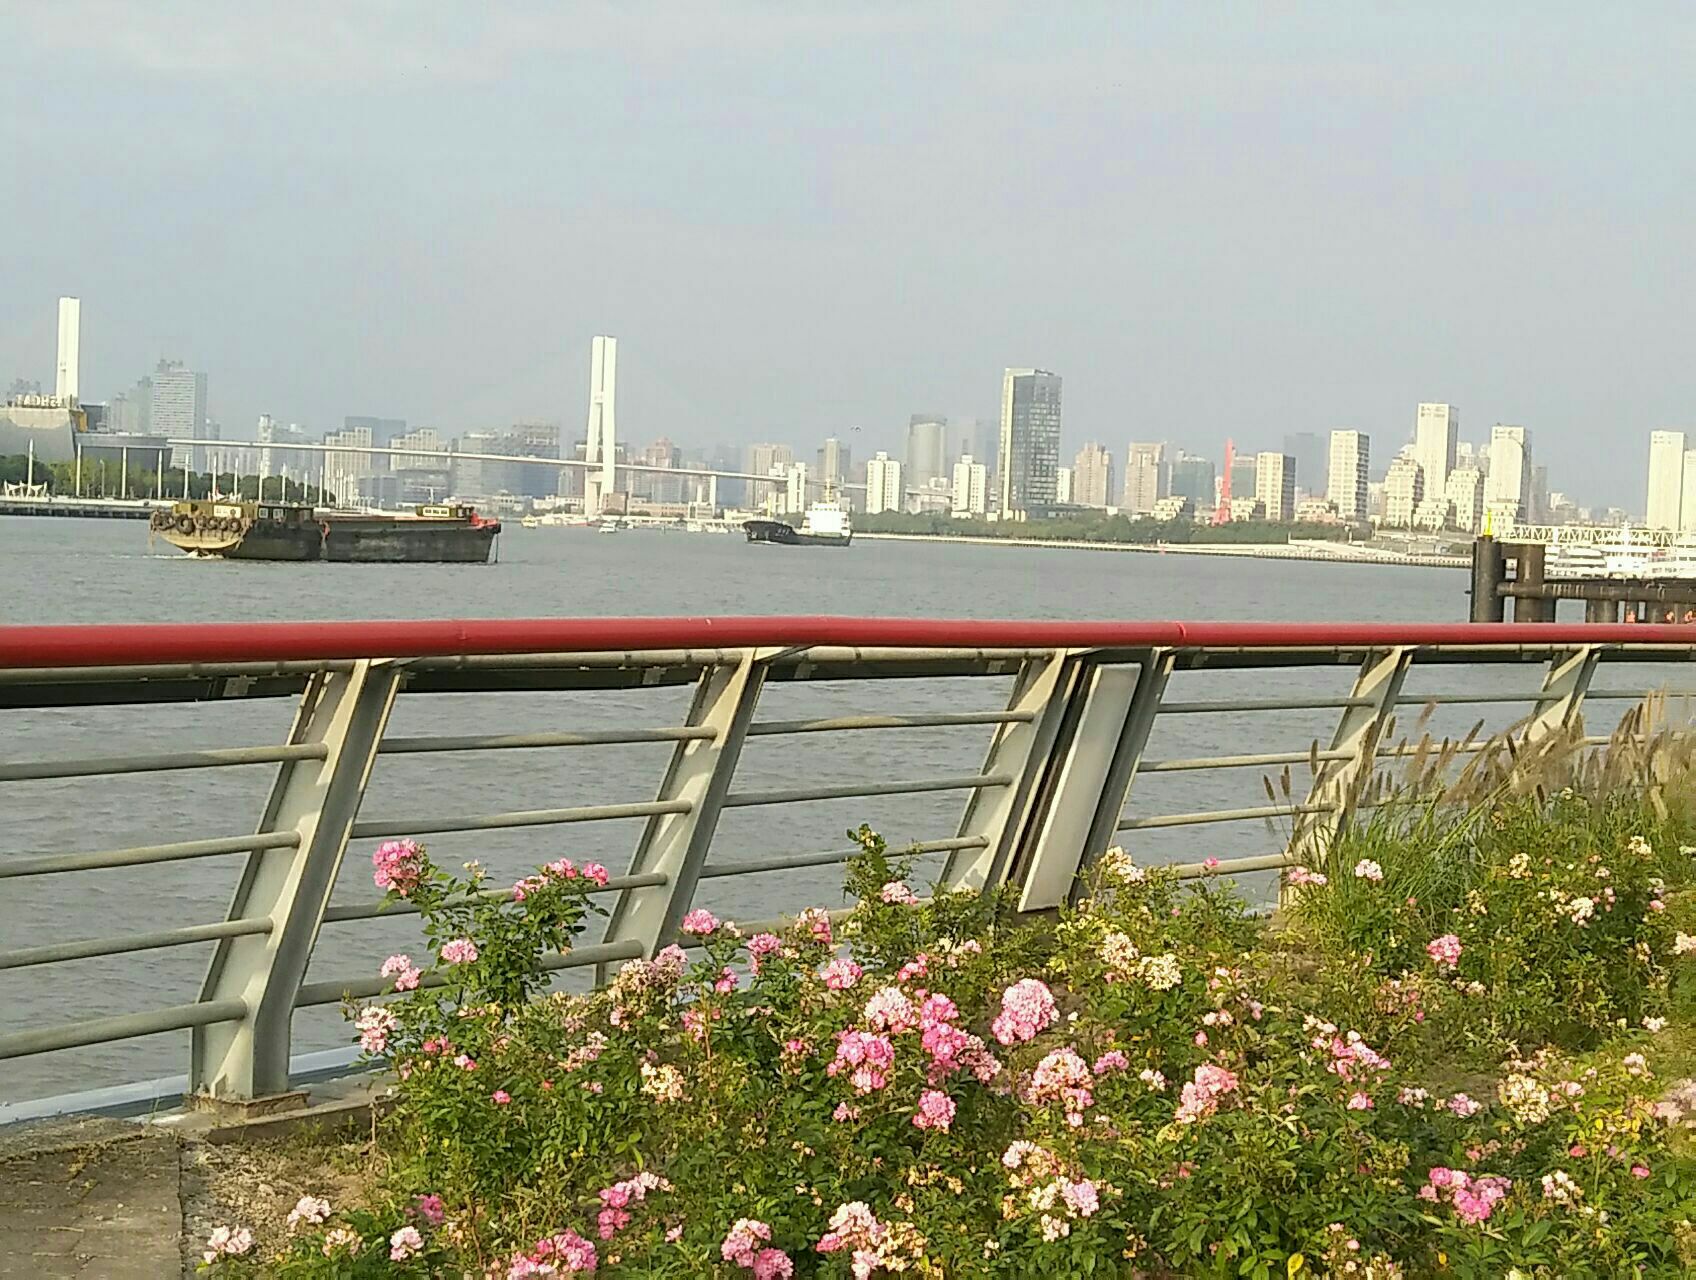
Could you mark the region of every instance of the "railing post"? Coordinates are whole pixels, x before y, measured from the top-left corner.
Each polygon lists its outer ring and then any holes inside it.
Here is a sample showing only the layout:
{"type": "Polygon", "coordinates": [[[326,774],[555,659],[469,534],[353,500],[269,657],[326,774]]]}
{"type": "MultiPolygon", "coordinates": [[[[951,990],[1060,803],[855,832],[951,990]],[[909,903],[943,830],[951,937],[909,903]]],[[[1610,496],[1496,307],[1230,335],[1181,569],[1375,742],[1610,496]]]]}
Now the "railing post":
{"type": "Polygon", "coordinates": [[[656,815],[648,820],[630,865],[631,875],[662,874],[665,884],[625,890],[618,899],[604,936],[607,943],[636,940],[649,958],[676,938],[677,930],[692,901],[763,685],[771,652],[747,650],[735,664],[718,664],[706,670],[698,683],[686,724],[712,728],[713,736],[678,743],[656,798],[690,802],[688,812],[656,815]]]}
{"type": "Polygon", "coordinates": [[[1079,872],[1111,845],[1173,668],[1175,656],[1171,650],[1156,649],[1134,664],[1091,664],[1076,694],[1053,759],[1041,811],[1027,829],[1027,837],[1010,874],[1020,887],[1018,906],[1022,912],[1052,909],[1073,898],[1079,872]]]}
{"type": "Polygon", "coordinates": [[[1010,774],[1016,779],[1012,785],[974,792],[968,801],[957,834],[961,837],[982,837],[983,847],[954,851],[947,860],[939,882],[947,887],[979,889],[1002,884],[1013,859],[1021,832],[1038,799],[1039,788],[1059,732],[1072,686],[1082,677],[1083,665],[1064,650],[1023,662],[1005,709],[1030,717],[998,725],[986,756],[982,774],[1010,774]]]}
{"type": "Polygon", "coordinates": [[[1302,808],[1320,811],[1296,813],[1292,821],[1292,837],[1286,853],[1291,861],[1310,860],[1322,854],[1351,820],[1364,788],[1375,774],[1378,750],[1388,723],[1393,716],[1414,654],[1410,647],[1395,647],[1366,655],[1350,692],[1352,704],[1344,709],[1330,744],[1331,753],[1345,752],[1345,757],[1324,761],[1316,775],[1302,808]]]}
{"type": "Polygon", "coordinates": [[[292,760],[281,764],[258,831],[295,831],[301,839],[296,851],[257,851],[250,856],[234,893],[229,919],[271,919],[269,934],[226,939],[217,946],[199,997],[203,1001],[242,999],[248,1007],[244,1021],[197,1028],[193,1033],[191,1090],[221,1098],[245,1100],[286,1093],[295,998],[306,971],[400,682],[400,669],[391,662],[361,660],[348,672],[319,672],[311,677],[299,703],[288,743],[323,743],[324,758],[292,760]]]}
{"type": "Polygon", "coordinates": [[[1567,729],[1578,716],[1600,656],[1598,646],[1582,646],[1573,650],[1557,652],[1551,658],[1539,693],[1522,738],[1528,746],[1534,744],[1550,735],[1567,729]]]}

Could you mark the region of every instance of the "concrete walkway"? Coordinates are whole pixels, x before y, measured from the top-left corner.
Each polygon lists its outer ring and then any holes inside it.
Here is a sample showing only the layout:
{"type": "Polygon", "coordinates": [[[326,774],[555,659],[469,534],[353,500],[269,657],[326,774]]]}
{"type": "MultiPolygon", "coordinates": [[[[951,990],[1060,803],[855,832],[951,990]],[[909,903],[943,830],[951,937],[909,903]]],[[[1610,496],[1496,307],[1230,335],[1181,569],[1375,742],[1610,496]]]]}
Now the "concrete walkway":
{"type": "Polygon", "coordinates": [[[0,1143],[0,1277],[98,1277],[102,1280],[159,1280],[183,1275],[181,1179],[178,1143],[169,1134],[117,1121],[89,1119],[9,1130],[0,1143]]]}

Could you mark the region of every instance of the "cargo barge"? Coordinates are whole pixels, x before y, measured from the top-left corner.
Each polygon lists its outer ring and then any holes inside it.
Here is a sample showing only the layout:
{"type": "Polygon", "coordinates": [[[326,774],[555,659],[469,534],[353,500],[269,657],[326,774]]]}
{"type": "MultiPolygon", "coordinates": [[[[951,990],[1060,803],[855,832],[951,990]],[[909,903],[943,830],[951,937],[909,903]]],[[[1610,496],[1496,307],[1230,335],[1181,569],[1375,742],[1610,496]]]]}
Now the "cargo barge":
{"type": "Polygon", "coordinates": [[[378,563],[487,563],[501,526],[500,520],[483,518],[471,507],[458,504],[421,505],[410,515],[322,512],[303,504],[212,499],[177,502],[169,511],[156,511],[150,520],[150,536],[157,535],[192,556],[275,561],[324,561],[378,563]]]}
{"type": "Polygon", "coordinates": [[[814,503],[806,513],[799,528],[783,521],[759,519],[746,521],[743,527],[747,541],[782,545],[849,546],[852,538],[851,516],[845,505],[836,501],[814,503]]]}

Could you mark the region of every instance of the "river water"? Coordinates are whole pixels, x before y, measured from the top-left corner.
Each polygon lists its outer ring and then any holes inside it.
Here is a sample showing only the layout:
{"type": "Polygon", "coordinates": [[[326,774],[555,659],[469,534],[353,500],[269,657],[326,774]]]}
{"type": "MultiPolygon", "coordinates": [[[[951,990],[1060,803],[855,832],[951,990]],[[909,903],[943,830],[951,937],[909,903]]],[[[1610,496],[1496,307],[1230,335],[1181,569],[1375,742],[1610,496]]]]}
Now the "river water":
{"type": "MultiPolygon", "coordinates": [[[[628,531],[609,537],[578,529],[509,530],[492,566],[283,564],[195,561],[149,538],[140,522],[0,518],[0,623],[90,623],[399,618],[811,613],[962,618],[1457,621],[1466,617],[1466,574],[1450,570],[865,540],[846,550],[752,546],[735,537],[628,531]]],[[[0,784],[0,858],[229,835],[254,829],[274,765],[122,777],[0,784]]],[[[652,798],[669,752],[663,744],[383,759],[361,816],[473,813],[652,798]]],[[[0,949],[223,919],[243,855],[129,869],[0,881],[0,949]]],[[[195,706],[54,709],[0,714],[0,760],[22,760],[276,742],[288,732],[291,701],[274,699],[195,706]]],[[[195,1000],[210,945],[43,967],[0,971],[0,1031],[195,1000]]],[[[745,751],[736,786],[796,786],[836,779],[933,777],[978,771],[988,733],[976,727],[761,738],[745,751]]],[[[675,689],[519,696],[447,695],[401,699],[390,728],[401,735],[681,724],[689,692],[675,689]]],[[[952,836],[963,798],[934,795],[733,810],[721,825],[714,856],[742,860],[841,847],[844,829],[867,820],[898,841],[952,836]]],[[[0,1102],[183,1071],[187,1032],[0,1063],[0,1102]]],[[[775,686],[762,699],[761,717],[1000,708],[1007,680],[775,686]]],[[[447,863],[478,856],[504,879],[560,853],[626,867],[640,824],[627,822],[435,837],[431,849],[447,863]]],[[[1155,729],[1150,756],[1300,749],[1329,734],[1336,712],[1173,717],[1155,729]]],[[[700,900],[743,920],[840,898],[837,875],[828,868],[709,883],[700,900]]],[[[1130,812],[1163,812],[1264,803],[1258,771],[1150,776],[1139,784],[1130,812]]],[[[368,975],[386,953],[416,945],[416,926],[397,920],[326,926],[312,965],[315,980],[368,975]]],[[[1177,676],[1171,696],[1189,698],[1347,692],[1348,670],[1177,676]]],[[[1279,842],[1261,823],[1144,833],[1138,855],[1158,860],[1272,851],[1279,842]]],[[[320,1009],[297,1017],[296,1051],[346,1044],[337,1012],[320,1009]]],[[[341,902],[373,898],[365,846],[351,850],[336,894],[341,902]]],[[[1524,669],[1500,678],[1531,689],[1538,673],[1524,669]]]]}

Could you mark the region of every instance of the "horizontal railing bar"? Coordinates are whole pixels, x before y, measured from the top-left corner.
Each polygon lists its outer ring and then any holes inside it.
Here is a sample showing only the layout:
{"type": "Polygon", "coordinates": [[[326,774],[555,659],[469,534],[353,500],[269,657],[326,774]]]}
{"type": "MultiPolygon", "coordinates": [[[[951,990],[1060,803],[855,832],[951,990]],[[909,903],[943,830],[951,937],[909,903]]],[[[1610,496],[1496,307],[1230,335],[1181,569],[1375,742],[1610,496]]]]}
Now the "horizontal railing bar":
{"type": "Polygon", "coordinates": [[[1208,876],[1234,872],[1243,873],[1279,869],[1293,864],[1284,853],[1221,860],[1210,867],[1204,863],[1194,862],[1168,865],[1165,869],[1175,871],[1179,880],[1201,879],[1208,876]]]}
{"type": "MultiPolygon", "coordinates": [[[[337,1003],[345,998],[368,999],[388,993],[392,988],[392,980],[381,978],[362,977],[358,981],[330,980],[302,984],[296,995],[295,1008],[302,1008],[337,1003]]],[[[553,971],[591,966],[640,957],[644,951],[639,940],[631,939],[619,942],[594,944],[559,954],[544,956],[540,962],[543,969],[553,971]]],[[[427,989],[443,984],[439,975],[429,974],[420,981],[420,988],[427,989]]]]}
{"type": "Polygon", "coordinates": [[[907,715],[868,715],[835,717],[812,720],[773,721],[754,723],[748,730],[749,736],[759,736],[892,728],[912,728],[1033,722],[1036,713],[1027,711],[986,711],[979,712],[907,715]]]}
{"type": "Polygon", "coordinates": [[[614,820],[689,812],[693,805],[688,800],[672,800],[474,815],[403,820],[381,819],[353,824],[351,838],[385,838],[420,834],[485,830],[614,820]]]}
{"type": "Polygon", "coordinates": [[[966,646],[913,647],[817,645],[797,648],[772,660],[772,665],[867,663],[895,663],[921,661],[987,661],[996,662],[1038,660],[1053,657],[1052,648],[1009,648],[966,646]]]}
{"type": "Polygon", "coordinates": [[[1397,705],[1460,705],[1506,703],[1533,703],[1552,695],[1536,690],[1500,693],[1439,693],[1431,694],[1403,693],[1395,699],[1397,705]]]}
{"type": "Polygon", "coordinates": [[[848,784],[839,786],[761,791],[733,792],[724,797],[723,808],[733,808],[839,799],[900,795],[956,790],[973,790],[1010,785],[1013,780],[1010,774],[993,774],[886,783],[848,784]]]}
{"type": "Polygon", "coordinates": [[[239,998],[174,1006],[156,1010],[97,1018],[0,1035],[0,1060],[15,1058],[225,1022],[240,1021],[248,1015],[247,1002],[239,998]]]}
{"type": "Polygon", "coordinates": [[[1313,759],[1322,762],[1351,759],[1355,753],[1347,750],[1328,750],[1307,751],[1183,758],[1144,761],[1138,765],[1137,773],[1153,773],[1269,766],[1306,763],[1313,759]]]}
{"type": "Polygon", "coordinates": [[[0,879],[165,862],[234,853],[299,847],[300,839],[298,832],[284,831],[244,836],[181,842],[111,851],[53,854],[17,859],[0,859],[0,879]]]}
{"type": "Polygon", "coordinates": [[[410,754],[414,753],[591,746],[683,741],[712,739],[715,730],[704,726],[679,726],[681,727],[582,732],[392,738],[384,740],[378,748],[379,754],[410,754]]]}
{"type": "Polygon", "coordinates": [[[1408,744],[1378,748],[1375,754],[1378,758],[1405,758],[1421,754],[1436,755],[1445,753],[1466,754],[1481,752],[1497,744],[1495,738],[1483,741],[1438,743],[1434,741],[1423,746],[1408,744]]]}
{"type": "Polygon", "coordinates": [[[325,743],[301,743],[284,745],[217,749],[129,756],[102,757],[22,763],[0,763],[0,782],[53,779],[276,763],[290,760],[327,758],[328,748],[325,743]]]}
{"type": "MultiPolygon", "coordinates": [[[[782,856],[766,860],[706,864],[699,873],[702,879],[728,877],[843,863],[865,852],[859,848],[782,856]]],[[[897,856],[918,855],[963,849],[984,848],[989,843],[985,836],[973,836],[918,843],[901,849],[897,856]]]]}
{"type": "MultiPolygon", "coordinates": [[[[330,906],[325,910],[323,920],[328,923],[414,915],[419,913],[419,907],[409,900],[395,901],[380,900],[372,902],[330,906]]],[[[609,878],[605,886],[591,886],[587,892],[594,894],[611,893],[631,889],[662,886],[669,883],[669,877],[660,873],[643,873],[609,878]]],[[[479,900],[488,901],[512,900],[512,888],[483,890],[472,896],[479,900]]]]}
{"type": "Polygon", "coordinates": [[[1661,696],[1674,697],[1687,696],[1696,691],[1688,690],[1651,690],[1591,689],[1585,693],[1585,700],[1644,700],[1652,696],[1661,696]]]}
{"type": "Polygon", "coordinates": [[[102,957],[203,942],[222,938],[266,934],[272,931],[272,921],[267,918],[224,921],[106,938],[58,943],[0,951],[0,970],[102,957]]]}
{"type": "Polygon", "coordinates": [[[1375,705],[1375,699],[1345,696],[1334,698],[1250,699],[1216,702],[1163,701],[1158,708],[1161,714],[1186,714],[1299,710],[1323,710],[1375,705]]]}
{"type": "Polygon", "coordinates": [[[1117,825],[1116,830],[1143,830],[1292,816],[1304,814],[1329,812],[1329,806],[1311,805],[1271,805],[1229,810],[1191,812],[1121,820],[1117,825]]]}

